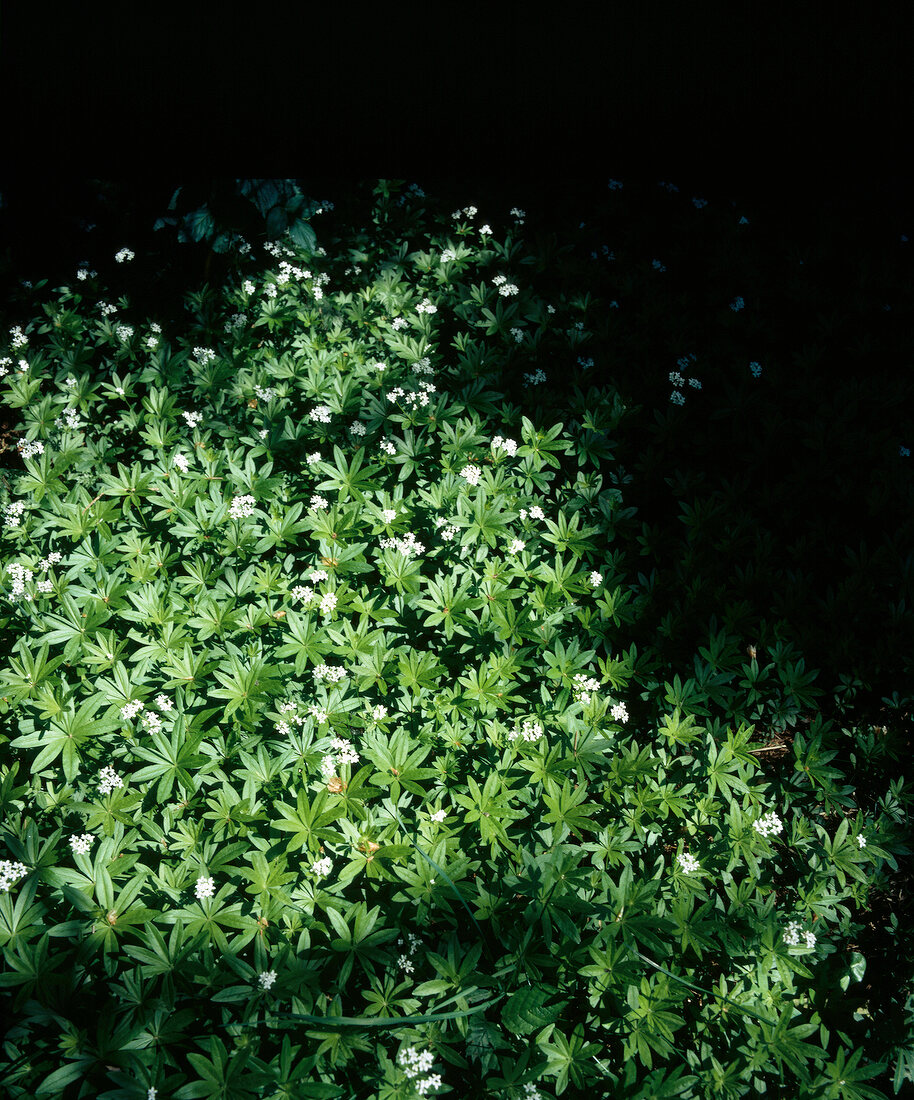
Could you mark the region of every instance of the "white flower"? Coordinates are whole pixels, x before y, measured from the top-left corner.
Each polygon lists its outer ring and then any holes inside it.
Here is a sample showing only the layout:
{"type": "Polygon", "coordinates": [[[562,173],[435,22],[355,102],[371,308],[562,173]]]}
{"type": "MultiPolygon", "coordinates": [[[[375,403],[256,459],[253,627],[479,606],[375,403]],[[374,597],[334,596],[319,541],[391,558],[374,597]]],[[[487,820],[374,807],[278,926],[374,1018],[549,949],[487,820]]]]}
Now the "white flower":
{"type": "Polygon", "coordinates": [[[591,694],[599,690],[600,685],[598,681],[592,678],[588,678],[584,673],[575,674],[573,691],[577,700],[585,704],[590,702],[591,694]]]}
{"type": "Polygon", "coordinates": [[[127,261],[131,261],[135,258],[135,254],[128,248],[122,248],[115,256],[116,262],[121,263],[127,261]]]}
{"type": "Polygon", "coordinates": [[[749,365],[750,370],[754,378],[760,377],[762,370],[762,366],[756,361],[752,361],[749,365]]]}
{"type": "Polygon", "coordinates": [[[516,729],[508,734],[508,741],[514,741],[520,739],[526,742],[532,742],[540,739],[543,735],[543,726],[537,721],[528,719],[523,721],[520,731],[516,729]]]}
{"type": "Polygon", "coordinates": [[[20,443],[19,448],[21,454],[24,459],[33,457],[37,454],[42,454],[44,451],[44,444],[39,440],[20,443]]]}
{"type": "Polygon", "coordinates": [[[323,877],[330,874],[332,867],[332,861],[328,856],[313,862],[311,866],[311,872],[319,877],[323,877]]]}
{"type": "Polygon", "coordinates": [[[739,311],[743,309],[745,305],[744,300],[741,296],[737,296],[730,304],[730,308],[735,312],[739,311]]]}
{"type": "Polygon", "coordinates": [[[530,509],[529,514],[530,518],[533,519],[544,520],[544,515],[543,511],[540,506],[535,506],[530,509]]]}
{"type": "Polygon", "coordinates": [[[99,793],[106,794],[114,789],[123,787],[123,781],[120,776],[116,773],[112,767],[107,766],[100,771],[99,793]]]}
{"type": "Polygon", "coordinates": [[[186,411],[181,414],[189,427],[194,428],[201,422],[204,414],[193,411],[186,411]]]}
{"type": "Polygon", "coordinates": [[[777,834],[781,832],[783,828],[783,824],[781,820],[775,812],[770,812],[753,822],[753,827],[758,834],[766,838],[777,834]]]}
{"type": "Polygon", "coordinates": [[[862,834],[857,836],[856,840],[859,848],[862,850],[867,846],[867,842],[865,837],[862,834]]]}
{"type": "Polygon", "coordinates": [[[154,1087],[150,1087],[147,1092],[147,1096],[146,1100],[157,1100],[157,1089],[154,1087]]]}
{"type": "Polygon", "coordinates": [[[380,721],[387,717],[388,709],[385,705],[378,705],[371,709],[371,717],[376,721],[380,721]]]}
{"type": "Polygon", "coordinates": [[[195,886],[195,893],[198,900],[214,896],[215,891],[214,880],[212,877],[200,876],[197,880],[195,886]]]}
{"type": "Polygon", "coordinates": [[[22,517],[25,507],[24,501],[14,501],[5,506],[5,525],[10,528],[16,528],[20,526],[22,517]]]}
{"type": "Polygon", "coordinates": [[[310,411],[309,415],[312,420],[318,422],[327,423],[331,423],[331,411],[328,406],[320,405],[310,411]]]}
{"type": "Polygon", "coordinates": [[[430,299],[426,298],[416,307],[417,313],[433,314],[437,312],[437,306],[431,303],[430,299]]]}
{"type": "Polygon", "coordinates": [[[397,514],[395,510],[391,509],[384,509],[382,512],[382,518],[386,524],[390,524],[394,522],[397,514]]]}
{"type": "Polygon", "coordinates": [[[314,594],[313,589],[309,586],[302,586],[300,585],[293,588],[291,592],[291,596],[294,600],[299,601],[310,602],[314,594]]]}
{"type": "Polygon", "coordinates": [[[168,697],[163,694],[159,694],[154,701],[161,711],[168,712],[173,709],[173,703],[168,697]]]}
{"type": "Polygon", "coordinates": [[[680,387],[684,385],[684,379],[681,373],[677,371],[674,371],[669,373],[669,379],[675,386],[680,387]]]}
{"type": "Polygon", "coordinates": [[[433,812],[430,816],[431,821],[438,823],[442,822],[446,818],[447,814],[446,810],[440,808],[440,810],[433,812]]]}
{"type": "Polygon", "coordinates": [[[676,857],[682,871],[687,874],[691,874],[699,870],[700,865],[698,860],[688,853],[681,853],[676,857]]]}
{"type": "Polygon", "coordinates": [[[594,571],[590,573],[589,580],[593,587],[598,587],[602,583],[603,579],[602,575],[598,571],[594,571]]]}
{"type": "Polygon", "coordinates": [[[144,709],[144,703],[138,699],[130,702],[121,708],[121,717],[126,720],[131,720],[144,709]]]}
{"type": "Polygon", "coordinates": [[[611,709],[611,715],[614,721],[622,722],[623,723],[627,722],[629,717],[626,705],[621,702],[614,705],[611,709]]]}
{"type": "Polygon", "coordinates": [[[323,594],[320,604],[320,610],[323,615],[328,615],[335,609],[337,602],[337,596],[332,592],[323,594]]]}
{"type": "Polygon", "coordinates": [[[315,584],[328,579],[328,575],[326,571],[322,569],[315,569],[310,574],[310,580],[315,584]]]}
{"type": "Polygon", "coordinates": [[[74,835],[69,838],[69,843],[73,852],[77,854],[86,854],[90,849],[95,838],[92,834],[74,835]]]}
{"type": "Polygon", "coordinates": [[[815,946],[816,940],[816,936],[811,932],[802,932],[800,924],[796,921],[791,920],[788,924],[782,936],[783,942],[788,946],[799,946],[801,937],[804,940],[806,948],[811,949],[815,946]]]}
{"type": "Polygon", "coordinates": [[[479,230],[480,235],[484,236],[492,234],[492,229],[488,224],[484,224],[479,230]]]}
{"type": "Polygon", "coordinates": [[[0,892],[8,892],[10,886],[27,873],[27,867],[21,863],[7,860],[2,860],[0,863],[0,892]]]}
{"type": "Polygon", "coordinates": [[[329,506],[328,500],[324,497],[318,494],[313,494],[310,499],[310,508],[317,510],[326,510],[329,506]]]}
{"type": "Polygon", "coordinates": [[[261,972],[258,977],[259,986],[264,990],[269,990],[275,982],[277,977],[276,972],[272,970],[261,972]]]}
{"type": "Polygon", "coordinates": [[[681,406],[685,404],[685,399],[681,392],[675,390],[671,393],[670,400],[673,404],[681,406]]]}
{"type": "Polygon", "coordinates": [[[385,440],[380,443],[380,449],[386,454],[391,456],[396,453],[396,448],[394,444],[387,440],[385,440]]]}
{"type": "Polygon", "coordinates": [[[478,466],[467,464],[460,472],[460,476],[464,477],[470,485],[476,486],[479,482],[482,472],[478,466]]]}
{"type": "Polygon", "coordinates": [[[238,519],[251,516],[253,512],[256,502],[254,497],[249,495],[234,497],[231,505],[229,514],[231,518],[238,519]]]}
{"type": "Polygon", "coordinates": [[[524,541],[519,539],[513,539],[508,548],[508,552],[512,554],[520,553],[524,549],[525,545],[524,541]]]}

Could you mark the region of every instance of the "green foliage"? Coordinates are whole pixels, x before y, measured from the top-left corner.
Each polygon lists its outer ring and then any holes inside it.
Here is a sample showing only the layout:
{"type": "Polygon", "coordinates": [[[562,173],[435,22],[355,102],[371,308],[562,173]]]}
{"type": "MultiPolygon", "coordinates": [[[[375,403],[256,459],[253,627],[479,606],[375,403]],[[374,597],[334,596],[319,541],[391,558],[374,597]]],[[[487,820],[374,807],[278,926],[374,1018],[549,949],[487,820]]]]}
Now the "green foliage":
{"type": "MultiPolygon", "coordinates": [[[[709,489],[699,467],[665,471],[680,514],[628,504],[678,423],[648,383],[597,380],[579,355],[614,309],[585,287],[582,267],[551,268],[556,242],[527,243],[520,217],[482,234],[468,209],[449,219],[398,180],[376,185],[359,231],[345,224],[328,255],[307,225],[317,211],[289,181],[240,181],[237,192],[170,219],[189,238],[234,255],[239,243],[221,223],[254,207],[271,237],[262,271],[244,270],[188,296],[185,311],[154,328],[126,298],[111,321],[94,277],[57,290],[10,333],[1,395],[22,439],[3,476],[0,794],[4,867],[0,907],[1,1077],[9,1097],[198,1098],[399,1097],[450,1090],[457,1096],[880,1097],[912,1080],[911,949],[892,906],[908,850],[904,726],[911,699],[886,695],[878,724],[851,706],[865,681],[845,666],[838,677],[800,650],[795,621],[758,602],[756,580],[774,575],[763,545],[734,580],[730,554],[747,529],[739,484],[709,489]],[[645,408],[658,424],[635,479],[614,456],[643,440],[645,408]],[[543,387],[541,363],[571,382],[543,387]]],[[[910,622],[899,588],[893,615],[910,622]]]]}

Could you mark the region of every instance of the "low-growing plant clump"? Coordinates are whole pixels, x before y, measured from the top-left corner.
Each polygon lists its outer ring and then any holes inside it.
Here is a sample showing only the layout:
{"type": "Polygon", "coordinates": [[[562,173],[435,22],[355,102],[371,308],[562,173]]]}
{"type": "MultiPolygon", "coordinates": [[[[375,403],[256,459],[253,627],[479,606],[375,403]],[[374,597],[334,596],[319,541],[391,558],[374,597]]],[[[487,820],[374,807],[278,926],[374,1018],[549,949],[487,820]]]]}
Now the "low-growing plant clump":
{"type": "MultiPolygon", "coordinates": [[[[3,472],[0,928],[3,1090],[10,1098],[99,1097],[105,1100],[337,1097],[878,1097],[902,1090],[914,1075],[912,960],[904,904],[911,704],[912,498],[902,415],[911,381],[881,391],[885,418],[853,371],[837,371],[833,404],[809,414],[814,382],[769,332],[784,279],[766,273],[747,218],[696,199],[677,211],[668,255],[642,255],[631,221],[616,250],[589,235],[625,220],[558,233],[521,211],[443,210],[416,186],[383,180],[344,209],[306,200],[294,181],[241,181],[229,210],[256,208],[243,235],[206,208],[184,212],[174,198],[159,227],[166,283],[183,250],[207,247],[209,281],[174,299],[110,290],[143,261],[124,243],[107,282],[87,262],[65,286],[27,285],[11,308],[0,366],[8,439],[3,472]],[[734,455],[798,426],[810,461],[774,476],[734,455]],[[689,240],[715,241],[710,269],[697,285],[682,268],[689,240]],[[837,502],[860,490],[867,529],[837,522],[837,502]],[[844,450],[829,443],[849,401],[844,450]]],[[[911,284],[899,276],[891,291],[909,311],[911,284]]],[[[626,192],[611,180],[606,211],[626,192]]]]}

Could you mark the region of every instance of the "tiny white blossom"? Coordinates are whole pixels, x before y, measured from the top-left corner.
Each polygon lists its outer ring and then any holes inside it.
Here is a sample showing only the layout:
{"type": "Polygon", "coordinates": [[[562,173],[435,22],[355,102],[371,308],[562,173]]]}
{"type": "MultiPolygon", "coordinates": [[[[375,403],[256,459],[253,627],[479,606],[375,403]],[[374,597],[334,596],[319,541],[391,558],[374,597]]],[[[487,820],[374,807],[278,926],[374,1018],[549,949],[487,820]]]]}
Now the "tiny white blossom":
{"type": "Polygon", "coordinates": [[[593,587],[598,587],[602,583],[603,579],[602,575],[598,571],[594,571],[590,573],[589,579],[590,583],[593,587]]]}
{"type": "Polygon", "coordinates": [[[163,694],[159,694],[156,698],[155,701],[160,710],[167,713],[173,709],[173,702],[168,697],[163,694]]]}
{"type": "Polygon", "coordinates": [[[120,263],[132,261],[135,257],[134,252],[127,248],[122,248],[115,256],[116,262],[120,263]]]}
{"type": "Polygon", "coordinates": [[[331,592],[323,595],[320,604],[320,610],[323,615],[328,615],[335,609],[337,602],[337,598],[335,594],[331,592]]]}
{"type": "Polygon", "coordinates": [[[312,420],[318,422],[327,423],[331,423],[331,411],[328,406],[320,405],[310,411],[309,415],[312,420]]]}
{"type": "Polygon", "coordinates": [[[479,483],[482,473],[481,469],[477,466],[468,464],[460,472],[460,476],[466,479],[469,484],[475,486],[479,483]]]}
{"type": "Polygon", "coordinates": [[[100,772],[99,793],[106,794],[112,790],[123,787],[123,781],[120,776],[116,773],[112,767],[106,765],[100,772]]]}
{"type": "Polygon", "coordinates": [[[620,702],[614,705],[611,709],[611,715],[614,721],[622,722],[623,723],[627,722],[629,717],[625,703],[620,702]]]}
{"type": "Polygon", "coordinates": [[[766,838],[780,833],[783,828],[783,823],[776,813],[772,811],[753,822],[753,827],[758,834],[766,838]]]}
{"type": "Polygon", "coordinates": [[[328,500],[324,497],[318,494],[315,494],[311,496],[309,503],[311,508],[317,510],[326,510],[329,506],[328,500]]]}
{"type": "Polygon", "coordinates": [[[856,841],[858,846],[861,850],[867,846],[867,842],[865,837],[861,834],[856,837],[856,841]]]}
{"type": "Polygon", "coordinates": [[[523,540],[517,539],[513,539],[509,545],[508,552],[512,554],[517,554],[524,550],[525,544],[523,540]]]}
{"type": "Polygon", "coordinates": [[[20,878],[28,873],[28,868],[19,861],[0,860],[0,892],[8,892],[11,886],[20,878]]]}
{"type": "Polygon", "coordinates": [[[237,519],[252,516],[256,502],[254,497],[250,495],[234,496],[229,512],[230,518],[237,519]]]}
{"type": "Polygon", "coordinates": [[[74,835],[69,838],[69,843],[74,854],[86,854],[90,849],[95,838],[92,834],[74,835]]]}
{"type": "Polygon", "coordinates": [[[261,972],[258,977],[258,981],[261,988],[266,991],[270,989],[275,982],[277,977],[276,972],[272,970],[261,972]]]}
{"type": "Polygon", "coordinates": [[[382,512],[382,517],[385,523],[390,524],[394,522],[397,514],[395,510],[391,509],[384,509],[382,512]]]}
{"type": "Polygon", "coordinates": [[[332,867],[332,860],[328,856],[313,862],[311,866],[311,872],[316,875],[322,877],[330,874],[332,867]]]}
{"type": "Polygon", "coordinates": [[[434,812],[430,815],[430,819],[434,822],[438,823],[443,822],[447,815],[447,810],[441,809],[434,812]]]}
{"type": "Polygon", "coordinates": [[[699,870],[700,865],[697,859],[688,853],[681,853],[676,857],[682,871],[687,874],[691,874],[699,870]]]}
{"type": "Polygon", "coordinates": [[[197,880],[195,886],[195,893],[198,900],[203,900],[204,898],[213,897],[215,892],[214,880],[212,877],[200,876],[197,880]]]}

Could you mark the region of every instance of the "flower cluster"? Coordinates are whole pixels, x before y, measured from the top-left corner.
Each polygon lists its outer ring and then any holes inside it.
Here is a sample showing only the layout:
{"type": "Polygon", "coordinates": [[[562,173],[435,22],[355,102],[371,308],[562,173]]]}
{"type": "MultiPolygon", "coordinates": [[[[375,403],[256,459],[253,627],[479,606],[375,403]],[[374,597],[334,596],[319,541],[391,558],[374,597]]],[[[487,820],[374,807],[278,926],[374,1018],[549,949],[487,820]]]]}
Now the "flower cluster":
{"type": "Polygon", "coordinates": [[[135,257],[134,252],[127,248],[123,248],[115,254],[115,258],[116,262],[120,263],[132,261],[135,257]]]}
{"type": "Polygon", "coordinates": [[[123,787],[123,781],[111,766],[107,766],[100,770],[99,793],[106,794],[115,789],[123,787]]]}
{"type": "Polygon", "coordinates": [[[179,453],[176,453],[173,459],[173,464],[183,473],[187,473],[189,470],[189,461],[186,456],[179,453]]]}
{"type": "Polygon", "coordinates": [[[4,513],[5,526],[9,528],[18,528],[21,524],[22,518],[25,508],[24,502],[20,501],[14,501],[5,506],[4,513]]]}
{"type": "Polygon", "coordinates": [[[753,827],[760,836],[767,838],[780,833],[783,828],[783,823],[776,813],[772,811],[753,822],[753,827]]]}
{"type": "Polygon", "coordinates": [[[516,729],[508,734],[508,741],[514,741],[519,739],[529,743],[541,739],[543,735],[543,727],[539,722],[531,719],[527,719],[522,722],[520,730],[516,729]]]}
{"type": "Polygon", "coordinates": [[[198,900],[202,900],[214,896],[215,891],[214,878],[201,875],[196,881],[195,888],[195,893],[198,900]]]}
{"type": "Polygon", "coordinates": [[[424,544],[418,541],[413,532],[409,532],[401,537],[384,537],[379,540],[380,546],[385,549],[391,548],[395,548],[406,557],[422,554],[425,549],[424,544]]]}
{"type": "Polygon", "coordinates": [[[0,892],[8,892],[11,886],[19,879],[28,873],[26,866],[19,862],[15,862],[3,859],[0,863],[0,892]]]}
{"type": "Polygon", "coordinates": [[[491,446],[493,450],[498,450],[503,449],[509,457],[513,457],[517,451],[518,445],[516,441],[510,438],[505,439],[497,435],[491,440],[491,446]]]}
{"type": "Polygon", "coordinates": [[[69,839],[70,846],[74,854],[84,854],[88,853],[95,839],[92,834],[87,834],[79,835],[73,834],[69,839]]]}
{"type": "Polygon", "coordinates": [[[333,683],[337,683],[345,678],[348,674],[344,668],[340,667],[334,667],[324,664],[320,664],[314,669],[313,674],[315,680],[320,681],[327,681],[333,683]]]}
{"type": "Polygon", "coordinates": [[[254,497],[250,495],[234,496],[229,512],[230,518],[237,519],[248,517],[252,515],[256,502],[254,497]]]}
{"type": "Polygon", "coordinates": [[[429,1051],[417,1052],[415,1047],[410,1046],[400,1051],[397,1058],[398,1063],[408,1078],[413,1081],[414,1086],[419,1095],[424,1095],[434,1088],[440,1087],[442,1083],[441,1076],[437,1074],[430,1074],[424,1078],[416,1080],[420,1074],[428,1073],[434,1063],[434,1055],[429,1051]]]}
{"type": "Polygon", "coordinates": [[[525,373],[523,374],[525,388],[528,385],[537,385],[546,381],[546,374],[539,367],[534,373],[525,373]]]}
{"type": "Polygon", "coordinates": [[[332,860],[328,857],[323,857],[313,862],[310,868],[311,872],[319,877],[324,877],[330,874],[332,867],[332,860]]]}
{"type": "Polygon", "coordinates": [[[460,476],[464,478],[470,485],[475,486],[479,483],[482,473],[480,467],[468,463],[460,472],[460,476]]]}
{"type": "Polygon", "coordinates": [[[437,312],[437,307],[426,297],[416,308],[417,313],[430,315],[437,312]]]}
{"type": "Polygon", "coordinates": [[[309,415],[311,420],[316,422],[327,423],[331,423],[331,410],[326,405],[319,405],[310,411],[309,415]]]}
{"type": "Polygon", "coordinates": [[[351,742],[346,739],[336,737],[331,740],[332,752],[323,757],[320,765],[322,773],[326,779],[336,774],[340,765],[346,763],[357,763],[360,759],[351,742]]]}
{"type": "Polygon", "coordinates": [[[525,521],[529,514],[530,519],[539,520],[543,520],[545,517],[544,513],[541,507],[537,505],[528,510],[526,509],[520,509],[519,514],[521,520],[525,521]]]}
{"type": "MultiPolygon", "coordinates": [[[[415,954],[420,942],[420,938],[413,933],[407,933],[409,942],[408,948],[408,952],[401,953],[398,958],[398,966],[407,974],[414,972],[414,965],[410,957],[415,954]]],[[[406,941],[400,936],[397,941],[397,946],[404,946],[406,941]]]]}
{"type": "Polygon", "coordinates": [[[583,673],[575,674],[573,691],[576,700],[585,704],[589,703],[591,699],[591,694],[599,690],[600,684],[596,679],[589,678],[583,673]]]}
{"type": "Polygon", "coordinates": [[[603,581],[603,577],[600,573],[596,571],[592,571],[589,576],[589,580],[590,584],[594,587],[598,587],[603,581]]]}
{"type": "Polygon", "coordinates": [[[44,444],[40,441],[28,441],[20,443],[18,448],[22,457],[25,459],[33,457],[44,452],[44,444]]]}
{"type": "Polygon", "coordinates": [[[277,977],[276,971],[262,971],[258,977],[258,981],[260,988],[266,991],[270,989],[275,982],[277,977]]]}
{"type": "Polygon", "coordinates": [[[623,723],[627,722],[629,717],[626,704],[622,702],[620,702],[613,705],[611,709],[611,716],[614,721],[623,723]]]}
{"type": "Polygon", "coordinates": [[[517,554],[523,551],[525,547],[525,542],[520,539],[515,539],[510,542],[507,552],[511,554],[517,554]]]}
{"type": "Polygon", "coordinates": [[[783,934],[783,942],[788,946],[800,946],[801,937],[806,947],[811,949],[815,946],[816,940],[816,936],[810,931],[802,932],[800,923],[790,920],[783,934]]]}
{"type": "Polygon", "coordinates": [[[677,858],[680,868],[685,874],[690,874],[698,871],[700,867],[699,861],[694,857],[688,853],[680,853],[677,858]]]}
{"type": "Polygon", "coordinates": [[[23,596],[30,600],[34,597],[26,593],[26,586],[28,582],[32,580],[34,574],[32,570],[25,567],[18,563],[12,562],[7,567],[7,572],[10,573],[13,579],[10,595],[11,599],[16,600],[23,596]]]}
{"type": "Polygon", "coordinates": [[[743,309],[745,305],[744,299],[740,296],[736,296],[730,304],[731,311],[737,312],[743,309]]]}
{"type": "Polygon", "coordinates": [[[136,700],[130,702],[120,709],[121,717],[126,720],[131,720],[144,709],[144,703],[140,700],[136,700]]]}
{"type": "Polygon", "coordinates": [[[759,378],[762,372],[762,367],[757,361],[753,361],[749,363],[749,368],[754,378],[759,378]]]}
{"type": "Polygon", "coordinates": [[[387,400],[392,401],[403,400],[403,404],[414,411],[418,407],[426,407],[429,403],[431,393],[437,392],[437,387],[431,383],[420,381],[418,391],[405,390],[401,387],[396,387],[387,394],[387,400]]]}
{"type": "Polygon", "coordinates": [[[189,427],[193,429],[203,420],[203,414],[195,411],[186,411],[181,414],[189,427]]]}
{"type": "Polygon", "coordinates": [[[10,329],[10,342],[11,348],[15,350],[28,345],[28,337],[25,336],[20,326],[15,326],[10,329]]]}

